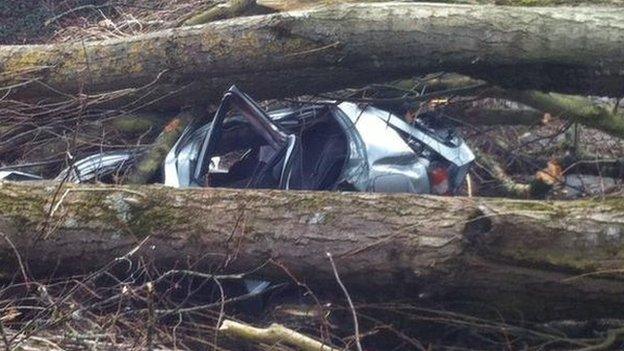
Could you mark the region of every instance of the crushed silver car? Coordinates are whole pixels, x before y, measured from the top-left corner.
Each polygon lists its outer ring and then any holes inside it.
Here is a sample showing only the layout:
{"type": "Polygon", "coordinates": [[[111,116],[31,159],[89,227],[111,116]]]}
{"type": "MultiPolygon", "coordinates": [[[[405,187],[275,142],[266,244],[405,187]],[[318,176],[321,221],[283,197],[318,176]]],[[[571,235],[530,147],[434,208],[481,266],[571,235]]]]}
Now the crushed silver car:
{"type": "MultiPolygon", "coordinates": [[[[394,193],[398,192],[446,195],[452,195],[459,189],[475,157],[471,150],[453,128],[440,125],[437,116],[417,119],[414,123],[409,123],[389,112],[368,105],[344,102],[303,103],[298,106],[266,112],[250,97],[233,86],[226,92],[214,117],[197,120],[189,125],[166,157],[162,181],[167,185],[175,187],[211,187],[362,191],[394,193]]],[[[135,162],[141,152],[128,150],[96,154],[76,162],[69,168],[61,172],[56,179],[82,182],[105,179],[113,173],[121,173],[135,162]]]]}
{"type": "Polygon", "coordinates": [[[308,104],[298,107],[265,112],[248,96],[233,86],[225,95],[212,121],[199,121],[189,126],[167,156],[164,168],[164,183],[176,187],[206,186],[240,188],[261,188],[309,190],[352,190],[356,191],[454,194],[461,185],[474,158],[472,151],[452,128],[430,128],[425,123],[409,124],[391,113],[369,106],[347,102],[337,103],[333,102],[308,104]]]}

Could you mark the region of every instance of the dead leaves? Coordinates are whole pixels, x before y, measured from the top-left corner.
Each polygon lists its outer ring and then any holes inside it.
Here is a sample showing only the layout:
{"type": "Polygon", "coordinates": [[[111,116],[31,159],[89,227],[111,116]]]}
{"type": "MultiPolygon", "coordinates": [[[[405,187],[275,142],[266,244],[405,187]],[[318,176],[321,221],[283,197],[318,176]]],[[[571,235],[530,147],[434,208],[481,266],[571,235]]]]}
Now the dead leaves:
{"type": "Polygon", "coordinates": [[[547,164],[545,168],[537,172],[535,176],[536,180],[540,181],[544,183],[552,186],[553,185],[562,183],[564,180],[563,170],[561,166],[557,160],[551,159],[547,164]]]}

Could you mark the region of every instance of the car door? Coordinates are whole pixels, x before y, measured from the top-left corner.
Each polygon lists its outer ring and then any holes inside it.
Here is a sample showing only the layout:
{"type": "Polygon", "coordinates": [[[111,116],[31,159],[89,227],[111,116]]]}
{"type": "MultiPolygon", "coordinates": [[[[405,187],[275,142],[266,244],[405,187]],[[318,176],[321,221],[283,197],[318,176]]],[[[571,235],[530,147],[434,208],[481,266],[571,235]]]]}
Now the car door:
{"type": "Polygon", "coordinates": [[[289,165],[297,139],[294,135],[289,134],[273,121],[252,99],[233,85],[224,95],[213,120],[212,125],[202,143],[197,158],[196,168],[193,173],[193,184],[201,186],[217,186],[241,188],[287,188],[287,182],[289,165]],[[224,165],[220,170],[220,164],[224,165]]]}

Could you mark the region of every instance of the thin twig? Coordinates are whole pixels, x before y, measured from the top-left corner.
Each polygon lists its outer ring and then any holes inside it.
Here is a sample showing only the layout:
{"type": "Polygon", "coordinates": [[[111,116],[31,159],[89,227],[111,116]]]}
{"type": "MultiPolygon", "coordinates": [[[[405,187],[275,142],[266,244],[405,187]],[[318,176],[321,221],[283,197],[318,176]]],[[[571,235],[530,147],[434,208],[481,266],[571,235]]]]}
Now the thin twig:
{"type": "Polygon", "coordinates": [[[148,281],[147,285],[148,301],[148,319],[147,334],[147,338],[146,347],[148,351],[151,351],[153,348],[153,338],[155,323],[156,319],[154,309],[154,287],[152,283],[148,281]]]}
{"type": "Polygon", "coordinates": [[[327,252],[326,254],[328,257],[335,277],[337,282],[341,288],[345,295],[349,305],[352,314],[354,325],[355,338],[356,346],[358,351],[363,351],[362,344],[361,346],[360,338],[359,325],[356,311],[350,296],[345,286],[341,280],[337,270],[336,266],[332,257],[331,253],[327,252]]]}
{"type": "Polygon", "coordinates": [[[101,8],[108,7],[112,6],[109,2],[105,4],[101,5],[96,5],[90,4],[86,5],[78,6],[69,10],[59,14],[53,17],[48,19],[44,22],[44,26],[46,27],[50,25],[52,23],[57,21],[63,17],[69,14],[79,11],[87,9],[97,10],[101,8]]]}
{"type": "Polygon", "coordinates": [[[11,351],[11,346],[7,336],[5,328],[1,318],[0,319],[0,333],[2,337],[5,348],[6,351],[11,351]]]}
{"type": "MultiPolygon", "coordinates": [[[[225,314],[225,292],[222,285],[219,280],[215,278],[214,281],[218,288],[219,289],[221,306],[220,307],[218,318],[216,324],[216,329],[218,329],[222,322],[225,314]]],[[[218,351],[218,333],[214,333],[213,340],[213,351],[218,351]]]]}
{"type": "Polygon", "coordinates": [[[14,252],[15,255],[18,262],[19,267],[24,280],[24,282],[28,287],[30,283],[30,280],[28,276],[26,267],[19,252],[14,244],[10,239],[9,237],[4,234],[5,233],[0,232],[0,234],[11,247],[14,252]]]}

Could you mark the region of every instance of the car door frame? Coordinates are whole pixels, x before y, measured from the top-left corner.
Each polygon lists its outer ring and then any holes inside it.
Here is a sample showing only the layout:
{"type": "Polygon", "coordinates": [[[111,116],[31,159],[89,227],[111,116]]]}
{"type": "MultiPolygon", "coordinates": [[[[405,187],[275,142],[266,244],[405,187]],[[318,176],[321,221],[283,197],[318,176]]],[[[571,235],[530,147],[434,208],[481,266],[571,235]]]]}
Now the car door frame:
{"type": "Polygon", "coordinates": [[[202,143],[192,181],[201,185],[201,180],[209,171],[210,161],[217,149],[223,130],[223,125],[228,112],[233,108],[237,109],[249,124],[267,143],[275,151],[268,165],[275,166],[283,156],[284,161],[280,174],[279,189],[287,189],[291,172],[290,170],[298,139],[294,134],[289,134],[273,121],[263,109],[250,97],[233,85],[224,95],[212,122],[212,125],[202,143]]]}

